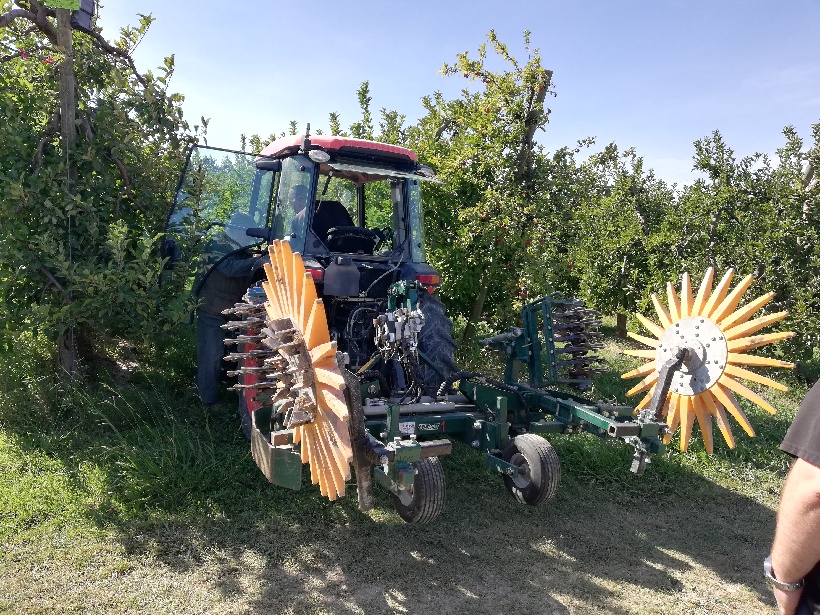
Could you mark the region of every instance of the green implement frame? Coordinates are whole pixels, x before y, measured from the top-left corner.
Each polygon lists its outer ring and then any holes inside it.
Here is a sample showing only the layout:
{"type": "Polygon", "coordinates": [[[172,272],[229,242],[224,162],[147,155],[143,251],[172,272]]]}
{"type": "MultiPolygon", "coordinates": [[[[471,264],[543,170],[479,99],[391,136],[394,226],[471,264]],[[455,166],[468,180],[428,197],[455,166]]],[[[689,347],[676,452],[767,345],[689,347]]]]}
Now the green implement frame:
{"type": "MultiPolygon", "coordinates": [[[[418,493],[420,469],[426,459],[451,453],[454,439],[484,454],[487,465],[500,473],[513,495],[523,502],[535,504],[552,495],[560,474],[557,457],[543,435],[587,432],[602,438],[621,440],[634,449],[631,471],[642,475],[652,454],[663,453],[667,425],[650,412],[636,417],[632,406],[588,399],[560,390],[567,385],[586,387],[599,359],[590,353],[600,347],[595,329],[599,316],[577,300],[551,296],[523,307],[521,327],[482,341],[505,356],[505,381],[465,372],[449,376],[435,398],[420,398],[407,403],[402,399],[384,399],[379,379],[358,378],[346,369],[352,425],[360,508],[372,507],[371,477],[401,502],[411,502],[403,510],[406,515],[435,516],[413,508],[418,493]],[[531,492],[527,482],[537,475],[548,494],[531,492]],[[527,382],[519,382],[516,375],[526,370],[527,382]],[[551,472],[557,476],[543,478],[551,472]]],[[[257,435],[253,454],[271,482],[297,489],[302,479],[291,441],[261,441],[257,435]]],[[[425,291],[414,282],[400,282],[391,287],[388,307],[415,309],[419,293],[425,291]]],[[[428,465],[424,471],[429,474],[437,465],[428,465]]]]}

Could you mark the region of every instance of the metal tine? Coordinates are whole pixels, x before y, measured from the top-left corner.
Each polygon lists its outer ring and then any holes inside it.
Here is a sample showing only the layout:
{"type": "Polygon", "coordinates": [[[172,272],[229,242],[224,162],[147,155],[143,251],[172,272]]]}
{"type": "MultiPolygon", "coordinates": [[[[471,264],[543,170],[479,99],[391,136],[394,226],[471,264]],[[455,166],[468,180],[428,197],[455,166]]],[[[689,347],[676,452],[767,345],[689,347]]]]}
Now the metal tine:
{"type": "Polygon", "coordinates": [[[295,340],[291,342],[283,343],[277,341],[279,340],[275,340],[268,338],[262,340],[262,343],[269,348],[275,351],[281,349],[299,346],[302,342],[299,340],[295,340]]]}
{"type": "Polygon", "coordinates": [[[585,332],[571,335],[561,336],[556,336],[552,339],[556,342],[567,342],[577,340],[594,340],[603,338],[603,334],[595,332],[585,332]]]}
{"type": "Polygon", "coordinates": [[[221,329],[230,330],[245,328],[250,328],[264,323],[263,319],[255,318],[247,318],[249,319],[241,320],[231,321],[221,325],[221,329]]]}
{"type": "Polygon", "coordinates": [[[232,353],[226,356],[223,360],[230,361],[235,361],[243,359],[258,359],[278,354],[272,350],[251,350],[243,353],[232,353]]]}
{"type": "Polygon", "coordinates": [[[580,329],[592,326],[599,326],[602,324],[602,320],[593,319],[567,320],[559,319],[559,322],[553,324],[553,329],[566,329],[576,327],[580,329]]]}
{"type": "Polygon", "coordinates": [[[269,328],[265,331],[270,331],[269,335],[276,338],[279,338],[290,335],[295,335],[296,338],[301,333],[298,328],[292,328],[286,329],[279,331],[275,331],[269,328]]]}
{"type": "Polygon", "coordinates": [[[271,367],[257,366],[252,367],[243,367],[236,370],[228,371],[227,374],[230,377],[235,377],[244,374],[265,374],[271,371],[271,367]]]}
{"type": "Polygon", "coordinates": [[[224,345],[249,344],[254,344],[259,347],[258,343],[263,340],[263,336],[249,336],[241,335],[234,338],[225,338],[223,341],[224,345]]]}
{"type": "Polygon", "coordinates": [[[554,353],[559,354],[584,353],[591,351],[603,348],[603,344],[587,344],[580,346],[556,348],[554,353]]]}
{"type": "Polygon", "coordinates": [[[572,359],[557,361],[556,364],[561,366],[568,365],[582,365],[591,366],[592,363],[605,363],[605,360],[599,357],[595,356],[588,356],[586,357],[580,357],[576,359],[572,359]]]}
{"type": "Polygon", "coordinates": [[[264,304],[236,303],[233,307],[223,310],[222,314],[226,315],[237,314],[242,314],[253,313],[260,314],[265,311],[264,304]]]}
{"type": "Polygon", "coordinates": [[[264,389],[269,389],[278,388],[279,382],[277,381],[261,381],[251,384],[235,384],[228,388],[235,390],[264,389]]]}
{"type": "Polygon", "coordinates": [[[564,335],[557,335],[552,338],[557,342],[560,342],[566,340],[589,339],[599,339],[603,338],[604,334],[597,331],[571,331],[564,335]]]}
{"type": "Polygon", "coordinates": [[[296,367],[291,369],[278,371],[270,371],[268,372],[271,377],[275,377],[277,378],[281,377],[295,374],[300,372],[305,371],[305,368],[296,367]]]}

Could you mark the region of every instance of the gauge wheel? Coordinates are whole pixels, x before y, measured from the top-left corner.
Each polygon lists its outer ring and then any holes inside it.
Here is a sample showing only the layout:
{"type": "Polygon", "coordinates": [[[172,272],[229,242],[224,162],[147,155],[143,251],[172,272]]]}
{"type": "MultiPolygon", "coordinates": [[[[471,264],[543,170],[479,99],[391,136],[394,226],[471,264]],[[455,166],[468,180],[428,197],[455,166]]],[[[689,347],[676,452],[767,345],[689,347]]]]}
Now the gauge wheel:
{"type": "Polygon", "coordinates": [[[511,476],[504,475],[504,482],[507,489],[516,500],[522,503],[534,506],[552,498],[556,493],[560,480],[560,464],[556,451],[548,441],[542,437],[534,434],[524,434],[516,437],[509,442],[502,455],[503,460],[517,467],[519,472],[511,476]]]}
{"type": "Polygon", "coordinates": [[[408,523],[428,523],[436,519],[440,514],[444,507],[446,489],[445,484],[444,470],[438,457],[428,457],[414,463],[413,466],[415,473],[413,486],[406,490],[402,490],[399,495],[392,494],[393,503],[396,511],[403,520],[408,523]]]}

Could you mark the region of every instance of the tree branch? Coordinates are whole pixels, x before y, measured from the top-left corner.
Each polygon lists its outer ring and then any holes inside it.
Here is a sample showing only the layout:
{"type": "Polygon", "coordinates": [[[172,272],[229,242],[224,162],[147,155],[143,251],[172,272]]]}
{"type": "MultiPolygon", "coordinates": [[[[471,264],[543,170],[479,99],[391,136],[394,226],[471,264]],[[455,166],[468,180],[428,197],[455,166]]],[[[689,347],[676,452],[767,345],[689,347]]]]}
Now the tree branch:
{"type": "Polygon", "coordinates": [[[450,127],[454,122],[450,119],[446,119],[442,124],[437,130],[434,136],[434,140],[438,140],[442,135],[446,129],[450,127]]]}
{"type": "Polygon", "coordinates": [[[82,129],[88,143],[93,143],[94,137],[94,132],[91,126],[89,119],[89,115],[87,113],[82,116],[81,125],[82,129]]]}
{"type": "Polygon", "coordinates": [[[24,58],[30,54],[33,54],[50,48],[46,46],[38,46],[28,49],[20,49],[15,53],[5,56],[0,56],[0,63],[6,62],[14,59],[20,57],[24,57],[24,58]]]}
{"type": "MultiPolygon", "coordinates": [[[[125,195],[134,206],[147,218],[149,217],[147,212],[145,210],[134,197],[130,180],[127,169],[122,161],[115,157],[111,151],[109,151],[109,157],[118,169],[123,180],[125,188],[125,195]]],[[[115,218],[119,216],[119,206],[121,195],[118,197],[115,214],[115,218]]]]}
{"type": "MultiPolygon", "coordinates": [[[[42,10],[46,16],[56,18],[56,10],[43,4],[42,4],[41,0],[30,0],[26,3],[28,6],[28,10],[33,13],[38,12],[42,10]]],[[[24,3],[16,0],[16,4],[24,8],[24,3]]]]}
{"type": "Polygon", "coordinates": [[[127,170],[124,164],[118,159],[111,154],[111,159],[117,167],[123,180],[127,197],[132,200],[132,196],[131,185],[127,170]]]}
{"type": "Polygon", "coordinates": [[[36,15],[23,9],[13,9],[0,16],[0,27],[5,27],[12,23],[15,19],[20,18],[28,19],[33,22],[36,22],[36,15]]]}
{"type": "MultiPolygon", "coordinates": [[[[524,136],[518,154],[518,167],[517,172],[518,178],[529,191],[532,177],[532,153],[534,134],[541,123],[541,119],[544,114],[543,104],[552,79],[552,71],[545,69],[543,82],[530,100],[529,108],[524,119],[524,136]]],[[[530,91],[531,97],[534,92],[530,91]]]]}
{"type": "Polygon", "coordinates": [[[45,267],[41,265],[40,268],[54,287],[63,294],[65,303],[71,303],[73,300],[71,296],[71,293],[66,290],[56,279],[45,267]]]}
{"type": "Polygon", "coordinates": [[[809,160],[804,168],[803,173],[801,178],[801,182],[804,189],[808,191],[811,187],[812,181],[814,179],[815,171],[813,160],[809,160]]]}
{"type": "Polygon", "coordinates": [[[147,89],[147,84],[138,71],[129,53],[126,51],[109,43],[100,34],[94,31],[86,33],[95,43],[99,48],[112,55],[117,56],[123,60],[128,65],[143,88],[147,89]]]}
{"type": "Polygon", "coordinates": [[[53,44],[59,47],[57,30],[54,24],[47,17],[56,15],[53,9],[49,9],[35,0],[30,0],[29,5],[32,11],[25,11],[30,15],[34,15],[34,20],[27,16],[24,17],[33,21],[38,28],[49,40],[53,44]]]}
{"type": "Polygon", "coordinates": [[[32,176],[37,177],[42,167],[42,161],[43,151],[46,144],[54,135],[58,130],[60,123],[60,118],[59,107],[53,113],[50,121],[37,145],[35,157],[33,163],[33,169],[32,176]]]}
{"type": "MultiPolygon", "coordinates": [[[[30,11],[23,8],[14,9],[0,16],[0,27],[5,27],[18,18],[24,18],[35,23],[38,28],[54,45],[58,46],[57,28],[49,21],[48,16],[54,17],[56,12],[35,0],[29,0],[30,11]]],[[[112,55],[117,56],[128,65],[143,88],[147,88],[147,84],[138,71],[129,53],[124,50],[110,44],[99,33],[91,31],[86,33],[95,43],[102,50],[112,55]]],[[[18,2],[18,6],[22,6],[22,3],[18,2]]]]}

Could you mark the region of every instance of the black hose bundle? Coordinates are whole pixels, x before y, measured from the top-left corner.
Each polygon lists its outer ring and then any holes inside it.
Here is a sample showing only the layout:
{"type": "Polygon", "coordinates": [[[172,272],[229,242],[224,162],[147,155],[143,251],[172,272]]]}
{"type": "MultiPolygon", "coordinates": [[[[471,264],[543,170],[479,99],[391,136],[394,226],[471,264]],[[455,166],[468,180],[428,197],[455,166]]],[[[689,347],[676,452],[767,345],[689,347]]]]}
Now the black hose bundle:
{"type": "Polygon", "coordinates": [[[475,372],[466,372],[462,371],[453,374],[446,379],[438,389],[437,395],[442,396],[448,393],[456,381],[465,380],[474,380],[480,384],[488,385],[498,389],[514,393],[519,401],[522,407],[526,407],[526,402],[520,391],[515,387],[503,382],[483,375],[475,372]]]}

